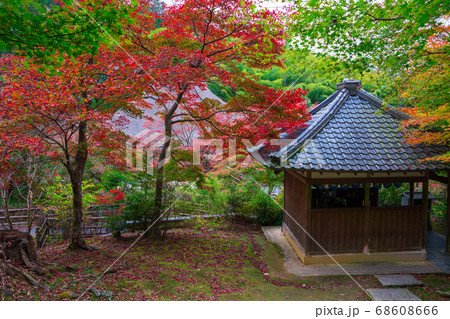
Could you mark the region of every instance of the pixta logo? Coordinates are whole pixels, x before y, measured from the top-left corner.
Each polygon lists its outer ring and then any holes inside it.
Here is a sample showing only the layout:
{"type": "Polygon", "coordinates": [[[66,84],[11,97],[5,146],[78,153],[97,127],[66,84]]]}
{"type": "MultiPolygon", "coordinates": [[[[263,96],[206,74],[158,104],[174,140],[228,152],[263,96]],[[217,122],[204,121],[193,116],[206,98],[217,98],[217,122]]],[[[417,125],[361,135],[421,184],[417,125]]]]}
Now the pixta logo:
{"type": "MultiPolygon", "coordinates": [[[[239,163],[236,159],[238,140],[234,139],[229,139],[225,142],[221,139],[192,139],[190,147],[193,153],[191,165],[201,166],[208,162],[216,164],[226,164],[232,166],[238,165],[242,167],[248,166],[254,160],[268,165],[270,160],[269,153],[278,153],[279,163],[282,166],[287,164],[292,150],[290,146],[295,144],[296,140],[292,139],[273,139],[269,140],[261,139],[254,143],[247,139],[242,139],[240,144],[245,148],[247,155],[239,160],[239,163]],[[267,149],[263,156],[260,151],[263,146],[267,149]]],[[[166,154],[163,161],[159,161],[159,155],[164,146],[173,144],[170,138],[159,132],[152,131],[148,129],[145,129],[128,140],[126,146],[126,158],[127,166],[132,169],[152,174],[156,168],[166,164],[171,157],[171,151],[170,147],[166,149],[166,154]]],[[[297,158],[301,157],[303,162],[308,162],[324,166],[325,162],[319,149],[312,140],[307,140],[297,154],[297,158]]]]}

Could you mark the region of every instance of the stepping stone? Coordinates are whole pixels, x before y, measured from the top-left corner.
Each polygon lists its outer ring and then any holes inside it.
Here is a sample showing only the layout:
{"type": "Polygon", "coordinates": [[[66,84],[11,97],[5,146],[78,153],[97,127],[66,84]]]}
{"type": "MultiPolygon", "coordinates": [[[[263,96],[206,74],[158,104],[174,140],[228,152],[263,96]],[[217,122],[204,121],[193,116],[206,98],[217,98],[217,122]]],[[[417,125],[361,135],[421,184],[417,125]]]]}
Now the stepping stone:
{"type": "Polygon", "coordinates": [[[407,274],[403,275],[375,275],[376,278],[380,281],[383,286],[411,286],[422,285],[422,282],[418,281],[414,276],[407,274]]]}
{"type": "Polygon", "coordinates": [[[368,292],[372,297],[375,301],[419,301],[421,300],[407,289],[403,288],[382,288],[380,289],[367,289],[368,292]]]}

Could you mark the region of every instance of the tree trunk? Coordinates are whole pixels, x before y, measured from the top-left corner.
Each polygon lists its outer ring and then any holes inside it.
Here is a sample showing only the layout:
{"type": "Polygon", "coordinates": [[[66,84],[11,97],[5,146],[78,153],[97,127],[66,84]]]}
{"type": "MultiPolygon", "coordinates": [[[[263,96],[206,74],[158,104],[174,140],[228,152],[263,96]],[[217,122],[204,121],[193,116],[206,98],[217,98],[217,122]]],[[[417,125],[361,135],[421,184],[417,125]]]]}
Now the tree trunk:
{"type": "Polygon", "coordinates": [[[83,207],[82,183],[88,155],[88,149],[86,133],[86,123],[82,121],[79,125],[78,134],[78,148],[75,157],[75,162],[72,168],[69,172],[73,194],[72,200],[73,204],[72,229],[71,230],[71,242],[68,248],[72,250],[78,249],[93,250],[93,247],[88,246],[82,237],[83,207]]]}
{"type": "Polygon", "coordinates": [[[28,233],[22,232],[15,230],[0,230],[0,252],[1,250],[0,258],[4,257],[3,258],[12,263],[26,266],[34,270],[39,268],[36,266],[37,261],[37,254],[35,248],[33,237],[28,233]]]}
{"type": "Polygon", "coordinates": [[[163,199],[164,177],[164,163],[166,159],[167,154],[167,150],[169,149],[171,141],[171,124],[166,125],[166,134],[164,144],[159,157],[157,165],[156,177],[155,192],[155,208],[152,220],[153,226],[147,232],[149,237],[156,240],[161,238],[161,232],[159,228],[160,222],[159,218],[163,213],[163,199]]]}
{"type": "Polygon", "coordinates": [[[68,249],[77,249],[82,248],[86,245],[82,237],[82,233],[81,229],[83,220],[83,214],[82,191],[82,181],[78,179],[71,180],[73,195],[72,201],[73,203],[72,221],[71,234],[71,243],[68,249]]]}
{"type": "Polygon", "coordinates": [[[43,275],[44,273],[40,266],[35,248],[33,237],[28,233],[22,232],[15,230],[0,230],[0,300],[12,300],[13,296],[11,292],[11,288],[16,289],[14,280],[18,279],[28,282],[34,286],[49,292],[48,286],[42,284],[27,272],[30,270],[39,275],[43,275]]]}
{"type": "Polygon", "coordinates": [[[35,213],[33,213],[33,194],[32,187],[30,183],[28,183],[27,203],[27,232],[30,233],[32,229],[35,213]]]}
{"type": "Polygon", "coordinates": [[[2,198],[3,203],[3,207],[5,218],[8,224],[9,229],[13,231],[14,227],[11,220],[9,212],[8,197],[10,196],[8,195],[9,189],[6,187],[0,187],[0,194],[2,198]]]}
{"type": "Polygon", "coordinates": [[[175,101],[173,105],[166,115],[164,119],[165,129],[165,140],[158,160],[157,167],[156,175],[155,192],[155,206],[154,215],[152,219],[153,224],[152,228],[148,230],[148,235],[153,239],[160,239],[162,234],[159,228],[160,222],[159,218],[163,213],[163,198],[164,176],[164,166],[167,155],[168,150],[170,146],[172,137],[172,119],[181,101],[184,94],[187,89],[187,85],[184,85],[183,90],[179,92],[175,101]]]}

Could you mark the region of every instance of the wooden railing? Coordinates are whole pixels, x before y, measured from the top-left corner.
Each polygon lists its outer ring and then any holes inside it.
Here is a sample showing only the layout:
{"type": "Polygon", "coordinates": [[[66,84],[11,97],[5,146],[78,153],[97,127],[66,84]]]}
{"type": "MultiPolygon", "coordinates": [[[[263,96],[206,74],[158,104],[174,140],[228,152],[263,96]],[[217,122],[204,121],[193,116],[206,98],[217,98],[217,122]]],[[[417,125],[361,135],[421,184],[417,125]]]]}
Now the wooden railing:
{"type": "Polygon", "coordinates": [[[50,223],[53,218],[45,218],[42,224],[36,231],[36,244],[38,249],[44,247],[45,244],[48,238],[49,238],[51,227],[50,223]]]}
{"type": "MultiPolygon", "coordinates": [[[[60,222],[56,218],[50,211],[45,212],[41,209],[36,209],[31,213],[34,217],[30,233],[35,236],[37,248],[43,248],[48,242],[51,237],[57,235],[63,235],[63,229],[59,226],[60,222]]],[[[103,210],[97,210],[93,209],[85,213],[81,231],[83,237],[90,237],[110,234],[111,230],[106,227],[106,220],[105,211],[111,212],[115,209],[103,210]]],[[[181,209],[172,209],[167,215],[168,219],[164,218],[163,222],[180,222],[187,219],[194,218],[205,218],[220,217],[217,215],[211,215],[209,208],[193,203],[181,209]]],[[[24,231],[28,231],[27,228],[29,220],[28,209],[9,209],[10,218],[15,228],[24,231]]],[[[8,227],[6,218],[1,210],[0,213],[0,229],[8,227]]]]}
{"type": "MultiPolygon", "coordinates": [[[[30,222],[34,224],[34,220],[40,216],[43,212],[43,210],[39,208],[32,208],[30,211],[26,208],[15,208],[8,210],[9,215],[9,219],[10,219],[14,227],[20,229],[25,228],[30,222]]],[[[7,229],[8,227],[7,219],[4,211],[0,210],[0,229],[7,229]]]]}

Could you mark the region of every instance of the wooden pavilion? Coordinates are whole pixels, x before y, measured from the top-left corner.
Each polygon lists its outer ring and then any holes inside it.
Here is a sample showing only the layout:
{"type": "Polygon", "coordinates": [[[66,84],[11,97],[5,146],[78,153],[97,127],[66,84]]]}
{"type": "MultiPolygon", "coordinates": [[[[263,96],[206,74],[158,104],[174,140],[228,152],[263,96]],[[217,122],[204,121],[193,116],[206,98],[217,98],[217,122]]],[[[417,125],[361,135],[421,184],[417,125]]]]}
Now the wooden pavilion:
{"type": "Polygon", "coordinates": [[[337,86],[336,92],[310,111],[311,119],[304,128],[298,129],[293,140],[286,146],[275,152],[261,145],[249,151],[264,165],[284,174],[284,206],[285,210],[283,228],[285,234],[304,264],[334,263],[329,254],[338,262],[426,261],[426,241],[429,179],[433,178],[448,183],[450,167],[439,163],[421,160],[446,152],[447,146],[407,145],[400,131],[401,121],[407,119],[406,115],[386,107],[378,98],[361,89],[361,81],[345,80],[337,86]],[[378,205],[378,191],[381,184],[398,186],[408,182],[410,194],[420,185],[423,191],[420,202],[411,198],[407,206],[385,207],[378,205]],[[439,177],[436,172],[447,171],[447,177],[439,177]]]}

